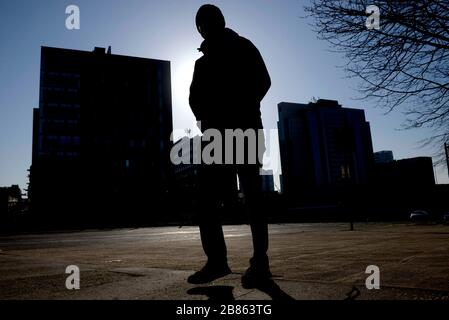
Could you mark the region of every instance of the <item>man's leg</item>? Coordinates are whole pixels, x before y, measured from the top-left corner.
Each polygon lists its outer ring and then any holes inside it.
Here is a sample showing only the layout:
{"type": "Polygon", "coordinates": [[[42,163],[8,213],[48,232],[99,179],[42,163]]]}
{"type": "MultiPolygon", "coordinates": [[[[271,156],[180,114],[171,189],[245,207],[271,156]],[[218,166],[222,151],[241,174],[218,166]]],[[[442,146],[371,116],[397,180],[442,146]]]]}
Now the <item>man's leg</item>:
{"type": "Polygon", "coordinates": [[[199,226],[202,246],[207,258],[207,262],[205,267],[188,278],[188,282],[195,284],[206,283],[231,273],[227,263],[227,251],[222,228],[220,216],[220,208],[222,200],[224,181],[230,177],[222,166],[214,165],[204,166],[200,169],[199,178],[200,195],[199,202],[198,222],[199,226]]]}
{"type": "Polygon", "coordinates": [[[248,210],[253,241],[253,256],[250,261],[250,267],[247,271],[242,279],[243,286],[253,287],[257,282],[271,277],[267,253],[269,245],[268,226],[266,213],[263,207],[262,182],[260,174],[260,169],[259,165],[243,165],[238,167],[238,172],[239,178],[245,197],[246,206],[248,210]]]}

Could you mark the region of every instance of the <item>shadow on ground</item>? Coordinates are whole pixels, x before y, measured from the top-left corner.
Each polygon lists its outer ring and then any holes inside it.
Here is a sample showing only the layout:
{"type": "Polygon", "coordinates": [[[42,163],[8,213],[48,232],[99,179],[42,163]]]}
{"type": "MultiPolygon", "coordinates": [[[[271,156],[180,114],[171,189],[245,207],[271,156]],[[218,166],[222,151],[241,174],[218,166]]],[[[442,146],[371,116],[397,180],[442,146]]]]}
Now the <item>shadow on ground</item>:
{"type": "MultiPolygon", "coordinates": [[[[187,292],[188,295],[202,295],[207,297],[209,301],[232,301],[236,299],[233,294],[234,286],[224,286],[218,285],[216,286],[207,286],[191,288],[187,292]]],[[[254,289],[258,290],[266,294],[271,297],[273,301],[291,301],[296,300],[285,292],[276,284],[274,280],[271,279],[257,285],[254,289]]]]}

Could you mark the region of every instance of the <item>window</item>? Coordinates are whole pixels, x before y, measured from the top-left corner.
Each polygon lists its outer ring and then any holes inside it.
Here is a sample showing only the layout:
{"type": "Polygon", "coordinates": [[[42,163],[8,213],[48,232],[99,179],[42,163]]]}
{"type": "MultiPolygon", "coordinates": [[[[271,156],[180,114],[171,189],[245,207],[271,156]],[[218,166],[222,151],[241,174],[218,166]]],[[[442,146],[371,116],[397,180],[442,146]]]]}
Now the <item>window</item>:
{"type": "Polygon", "coordinates": [[[349,165],[345,164],[342,164],[341,167],[341,178],[346,180],[347,179],[351,179],[351,176],[350,169],[349,165]]]}
{"type": "Polygon", "coordinates": [[[73,144],[76,145],[80,145],[80,140],[81,140],[79,136],[74,136],[73,139],[73,144]]]}

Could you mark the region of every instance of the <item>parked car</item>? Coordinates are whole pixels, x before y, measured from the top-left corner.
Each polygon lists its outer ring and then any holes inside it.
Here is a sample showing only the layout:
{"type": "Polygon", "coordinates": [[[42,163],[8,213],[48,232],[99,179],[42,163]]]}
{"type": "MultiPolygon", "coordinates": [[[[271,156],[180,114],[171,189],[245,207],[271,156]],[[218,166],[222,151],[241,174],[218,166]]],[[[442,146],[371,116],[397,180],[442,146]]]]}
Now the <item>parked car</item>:
{"type": "Polygon", "coordinates": [[[410,215],[410,221],[413,222],[428,222],[430,217],[428,213],[426,211],[422,210],[414,210],[410,215]]]}

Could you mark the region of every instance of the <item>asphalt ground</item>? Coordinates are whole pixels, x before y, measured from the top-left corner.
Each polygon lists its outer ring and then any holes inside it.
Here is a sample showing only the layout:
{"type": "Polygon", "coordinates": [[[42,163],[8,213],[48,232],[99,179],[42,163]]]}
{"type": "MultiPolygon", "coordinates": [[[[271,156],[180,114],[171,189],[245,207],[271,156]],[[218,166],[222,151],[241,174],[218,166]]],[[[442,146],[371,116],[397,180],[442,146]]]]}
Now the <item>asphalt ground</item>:
{"type": "Polygon", "coordinates": [[[247,267],[252,251],[250,228],[246,225],[224,227],[228,251],[229,265],[233,271],[231,275],[204,286],[193,286],[186,282],[188,275],[202,267],[205,261],[201,246],[197,227],[170,227],[106,230],[91,230],[76,232],[7,236],[0,236],[0,300],[43,300],[99,299],[116,300],[278,300],[342,300],[347,299],[370,300],[449,300],[449,226],[435,224],[429,225],[418,225],[403,223],[355,223],[355,231],[349,231],[349,224],[324,223],[320,224],[296,224],[270,225],[270,262],[274,280],[256,289],[247,290],[241,286],[240,277],[247,267]],[[66,274],[66,268],[73,265],[80,269],[79,290],[67,290],[66,281],[71,274],[66,274]],[[366,281],[371,274],[366,273],[367,266],[379,267],[379,289],[367,290],[366,281]]]}

